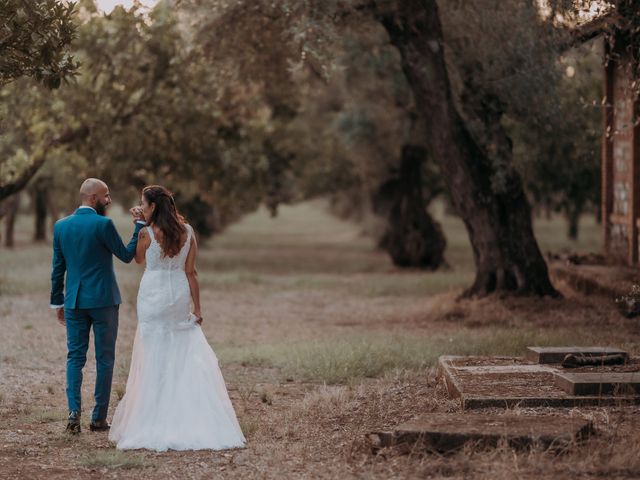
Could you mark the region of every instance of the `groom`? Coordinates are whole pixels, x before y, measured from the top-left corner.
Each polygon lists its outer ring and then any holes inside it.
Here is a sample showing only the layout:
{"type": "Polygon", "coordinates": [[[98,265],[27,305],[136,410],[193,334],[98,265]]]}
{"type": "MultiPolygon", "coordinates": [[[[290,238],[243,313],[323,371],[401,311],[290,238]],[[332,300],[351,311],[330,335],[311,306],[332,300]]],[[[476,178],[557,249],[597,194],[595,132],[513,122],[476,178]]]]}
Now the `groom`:
{"type": "Polygon", "coordinates": [[[86,362],[90,331],[93,326],[97,375],[95,389],[95,404],[90,425],[90,431],[104,431],[110,428],[106,420],[110,397],[118,323],[118,312],[121,299],[113,267],[113,254],[127,264],[134,258],[140,229],[145,225],[139,208],[130,209],[135,223],[135,230],[128,245],[124,245],[112,221],[105,216],[106,209],[112,202],[108,186],[100,179],[90,178],[83,182],[80,191],[82,205],[71,215],[56,222],[54,229],[52,271],[51,307],[56,309],[57,319],[62,326],[66,325],[67,347],[66,391],[69,411],[67,431],[74,434],[80,433],[82,370],[86,362]]]}

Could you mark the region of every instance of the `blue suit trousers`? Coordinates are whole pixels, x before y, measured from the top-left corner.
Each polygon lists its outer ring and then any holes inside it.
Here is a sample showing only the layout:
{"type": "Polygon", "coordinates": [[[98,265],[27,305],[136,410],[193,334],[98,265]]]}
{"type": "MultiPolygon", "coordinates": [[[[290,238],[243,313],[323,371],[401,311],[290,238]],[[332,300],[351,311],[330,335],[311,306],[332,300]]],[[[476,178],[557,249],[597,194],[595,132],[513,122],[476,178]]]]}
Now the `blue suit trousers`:
{"type": "Polygon", "coordinates": [[[111,307],[80,309],[65,309],[65,318],[67,334],[67,345],[68,349],[66,374],[67,384],[66,390],[69,410],[81,412],[81,388],[83,376],[82,371],[85,364],[89,341],[91,327],[93,326],[97,376],[95,387],[95,405],[92,415],[92,421],[102,420],[106,419],[109,405],[114,364],[115,360],[115,349],[118,327],[119,304],[111,307]]]}

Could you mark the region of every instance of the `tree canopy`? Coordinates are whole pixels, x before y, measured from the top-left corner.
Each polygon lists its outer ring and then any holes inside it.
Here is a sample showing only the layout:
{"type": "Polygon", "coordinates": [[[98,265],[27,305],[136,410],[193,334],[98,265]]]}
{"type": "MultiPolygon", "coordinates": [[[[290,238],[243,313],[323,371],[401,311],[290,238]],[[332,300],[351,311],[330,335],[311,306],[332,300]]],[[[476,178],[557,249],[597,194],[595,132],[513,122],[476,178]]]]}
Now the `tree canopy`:
{"type": "Polygon", "coordinates": [[[73,20],[74,3],[68,3],[57,0],[0,0],[0,86],[22,77],[32,77],[50,88],[58,88],[63,80],[77,72],[78,65],[69,52],[69,47],[75,35],[75,27],[73,20]]]}
{"type": "MultiPolygon", "coordinates": [[[[109,15],[100,14],[91,0],[81,0],[74,10],[64,9],[75,39],[65,58],[77,58],[82,65],[70,85],[52,92],[23,79],[5,85],[1,92],[3,116],[20,119],[2,131],[0,176],[16,179],[20,171],[32,174],[49,158],[50,166],[41,172],[62,188],[74,182],[58,178],[64,164],[73,163],[70,175],[104,177],[131,199],[142,184],[165,183],[173,188],[181,207],[195,220],[201,233],[210,234],[263,204],[276,214],[278,205],[321,195],[330,196],[337,211],[355,218],[377,215],[376,235],[406,241],[431,269],[443,262],[444,237],[425,210],[432,197],[445,191],[467,222],[479,209],[461,210],[460,190],[478,187],[482,200],[499,199],[509,209],[515,194],[524,209],[513,218],[528,218],[527,194],[535,208],[559,209],[570,219],[596,204],[598,111],[594,104],[598,81],[593,74],[568,77],[566,67],[597,71],[597,52],[578,63],[565,53],[586,3],[551,1],[542,13],[537,2],[506,0],[497,13],[492,1],[415,3],[426,21],[436,20],[441,36],[427,42],[421,58],[410,49],[421,26],[416,18],[404,17],[403,2],[265,0],[226,2],[203,0],[161,2],[151,11],[118,7],[109,15]],[[433,116],[443,105],[460,118],[449,133],[458,128],[470,148],[461,154],[480,175],[468,185],[456,185],[451,173],[451,145],[435,145],[433,116]],[[443,64],[441,88],[421,76],[431,51],[441,46],[433,65],[443,64]],[[549,171],[563,172],[562,182],[545,181],[549,171]],[[574,128],[586,132],[577,141],[574,128]]],[[[400,248],[397,258],[407,258],[408,250],[400,248]]],[[[54,36],[58,24],[47,24],[54,36]]],[[[497,249],[509,243],[494,241],[497,249]]]]}
{"type": "MultiPolygon", "coordinates": [[[[76,29],[73,19],[75,4],[54,0],[0,0],[0,88],[19,79],[32,78],[50,89],[55,89],[77,72],[79,66],[70,53],[70,46],[76,34],[76,29]]],[[[4,101],[0,108],[0,131],[3,155],[0,159],[0,201],[23,188],[46,160],[46,156],[12,155],[6,152],[7,145],[12,143],[13,134],[21,135],[14,129],[14,134],[6,132],[6,119],[11,117],[9,113],[11,109],[4,101]]],[[[2,95],[3,100],[12,102],[12,94],[5,91],[2,95]]],[[[24,119],[24,112],[18,112],[14,108],[13,113],[24,119]]],[[[51,145],[61,140],[61,138],[48,140],[51,145]]],[[[13,127],[29,128],[25,124],[19,123],[13,127]]]]}

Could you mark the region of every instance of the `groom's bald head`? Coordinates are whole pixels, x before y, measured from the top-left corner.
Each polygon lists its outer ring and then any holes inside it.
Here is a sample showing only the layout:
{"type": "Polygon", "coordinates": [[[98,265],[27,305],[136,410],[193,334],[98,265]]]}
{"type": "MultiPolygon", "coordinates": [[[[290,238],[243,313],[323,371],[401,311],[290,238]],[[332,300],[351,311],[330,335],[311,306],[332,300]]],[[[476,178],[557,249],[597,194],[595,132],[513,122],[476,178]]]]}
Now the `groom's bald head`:
{"type": "Polygon", "coordinates": [[[106,183],[99,179],[95,178],[88,178],[81,184],[80,191],[81,199],[84,200],[90,196],[98,194],[100,191],[105,189],[108,190],[106,183]]]}
{"type": "Polygon", "coordinates": [[[87,178],[82,184],[80,188],[80,194],[82,205],[89,206],[95,209],[99,214],[104,215],[106,210],[106,207],[111,204],[111,199],[109,189],[106,183],[99,179],[95,178],[87,178]]]}

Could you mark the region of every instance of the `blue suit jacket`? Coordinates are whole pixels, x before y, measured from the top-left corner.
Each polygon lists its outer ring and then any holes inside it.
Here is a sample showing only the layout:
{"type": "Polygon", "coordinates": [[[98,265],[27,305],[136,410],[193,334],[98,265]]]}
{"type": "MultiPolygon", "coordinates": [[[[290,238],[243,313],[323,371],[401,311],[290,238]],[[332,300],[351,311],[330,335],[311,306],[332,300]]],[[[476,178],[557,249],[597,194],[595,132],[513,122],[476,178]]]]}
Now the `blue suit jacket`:
{"type": "Polygon", "coordinates": [[[118,305],[122,302],[113,267],[113,254],[125,263],[131,262],[135,255],[139,231],[143,225],[136,222],[134,234],[127,246],[124,245],[111,219],[100,215],[90,208],[79,208],[75,213],[56,222],[54,227],[52,273],[51,305],[64,305],[65,309],[88,308],[99,308],[118,305]],[[66,290],[63,286],[66,271],[66,290]]]}

